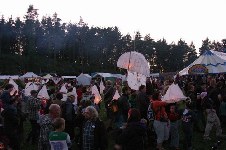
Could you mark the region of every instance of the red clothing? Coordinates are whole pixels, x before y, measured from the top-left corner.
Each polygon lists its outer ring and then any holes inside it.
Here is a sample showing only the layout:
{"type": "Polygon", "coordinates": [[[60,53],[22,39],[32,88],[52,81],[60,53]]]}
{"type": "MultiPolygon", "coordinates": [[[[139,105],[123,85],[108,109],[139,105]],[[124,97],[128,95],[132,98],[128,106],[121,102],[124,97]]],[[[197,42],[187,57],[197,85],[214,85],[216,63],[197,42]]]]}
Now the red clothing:
{"type": "Polygon", "coordinates": [[[82,98],[83,94],[81,89],[77,89],[76,91],[77,95],[77,99],[78,103],[79,104],[82,98]]]}
{"type": "Polygon", "coordinates": [[[180,119],[179,114],[177,113],[173,113],[169,112],[168,115],[169,120],[172,122],[174,122],[180,119]]]}
{"type": "Polygon", "coordinates": [[[167,114],[165,110],[166,102],[160,101],[153,101],[152,103],[152,107],[155,114],[155,120],[162,121],[167,121],[168,119],[167,114]]]}

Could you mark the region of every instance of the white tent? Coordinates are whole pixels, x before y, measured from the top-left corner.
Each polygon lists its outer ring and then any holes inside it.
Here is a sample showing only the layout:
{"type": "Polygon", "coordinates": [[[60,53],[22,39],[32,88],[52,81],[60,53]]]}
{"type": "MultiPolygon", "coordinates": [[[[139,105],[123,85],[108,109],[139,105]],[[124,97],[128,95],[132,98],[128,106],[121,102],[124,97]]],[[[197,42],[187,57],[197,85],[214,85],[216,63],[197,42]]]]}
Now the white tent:
{"type": "Polygon", "coordinates": [[[28,96],[32,94],[30,94],[31,90],[36,90],[36,92],[39,88],[36,84],[32,82],[28,82],[25,87],[25,96],[28,96]]]}
{"type": "Polygon", "coordinates": [[[45,84],[39,92],[37,96],[37,97],[41,99],[42,98],[46,99],[50,99],[50,97],[47,91],[47,88],[45,84]]]}
{"type": "Polygon", "coordinates": [[[226,53],[213,51],[214,50],[209,50],[204,53],[197,59],[191,64],[187,67],[180,71],[179,74],[180,76],[184,75],[188,75],[188,72],[191,67],[198,64],[202,65],[208,69],[208,73],[225,73],[226,71],[226,53]]]}
{"type": "Polygon", "coordinates": [[[13,91],[12,90],[10,94],[14,94],[14,93],[16,90],[18,94],[19,89],[18,91],[18,85],[13,81],[15,80],[11,79],[9,80],[9,84],[12,84],[14,86],[13,91]]]}
{"type": "Polygon", "coordinates": [[[78,77],[74,76],[62,76],[63,79],[76,79],[78,77]]]}
{"type": "Polygon", "coordinates": [[[100,76],[104,78],[114,77],[113,76],[111,73],[97,73],[92,77],[95,77],[99,75],[100,76]]]}
{"type": "Polygon", "coordinates": [[[35,78],[40,77],[32,72],[28,72],[22,76],[19,77],[22,78],[35,78]]]}
{"type": "Polygon", "coordinates": [[[41,78],[47,79],[51,79],[53,76],[49,74],[46,75],[41,78]]]}
{"type": "Polygon", "coordinates": [[[0,75],[0,80],[11,79],[15,79],[13,80],[19,79],[19,76],[17,75],[0,75]]]}
{"type": "Polygon", "coordinates": [[[81,85],[90,85],[92,77],[90,75],[81,73],[77,78],[78,84],[81,85]]]}
{"type": "Polygon", "coordinates": [[[178,85],[179,84],[174,84],[174,83],[170,85],[166,93],[162,98],[161,100],[166,102],[169,103],[174,103],[182,100],[186,100],[188,98],[186,97],[185,97],[182,91],[178,85]]]}

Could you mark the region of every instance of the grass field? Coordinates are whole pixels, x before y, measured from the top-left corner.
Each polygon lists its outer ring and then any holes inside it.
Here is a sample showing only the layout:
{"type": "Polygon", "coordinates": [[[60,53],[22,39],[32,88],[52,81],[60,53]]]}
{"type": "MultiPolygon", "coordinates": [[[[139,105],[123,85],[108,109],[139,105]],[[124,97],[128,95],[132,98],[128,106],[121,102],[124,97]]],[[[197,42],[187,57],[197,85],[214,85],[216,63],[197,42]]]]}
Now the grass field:
{"type": "MultiPolygon", "coordinates": [[[[216,137],[215,136],[215,129],[213,129],[211,133],[211,140],[207,141],[204,141],[203,138],[203,133],[195,131],[194,130],[193,137],[193,149],[196,150],[211,150],[211,148],[217,141],[216,137]]],[[[37,150],[37,146],[28,144],[23,142],[21,142],[22,148],[22,150],[37,150]]],[[[114,142],[113,138],[114,136],[113,132],[109,132],[108,135],[109,146],[108,148],[109,150],[113,150],[114,142]]],[[[27,135],[30,130],[30,126],[28,121],[24,123],[24,127],[25,133],[24,138],[25,140],[27,135]]],[[[226,150],[226,139],[222,140],[221,139],[221,144],[218,149],[219,150],[226,150]]],[[[106,122],[106,114],[104,109],[101,109],[100,116],[100,118],[106,122]]],[[[183,150],[183,135],[184,134],[180,133],[180,146],[181,150],[183,150]]],[[[76,144],[74,143],[72,147],[73,150],[77,150],[76,144]]],[[[155,149],[155,146],[151,144],[150,149],[153,150],[155,149]]],[[[169,150],[167,142],[166,145],[163,147],[167,150],[169,150]]],[[[223,131],[223,133],[226,134],[226,129],[224,126],[223,131]]],[[[21,140],[23,140],[22,138],[21,140]]]]}

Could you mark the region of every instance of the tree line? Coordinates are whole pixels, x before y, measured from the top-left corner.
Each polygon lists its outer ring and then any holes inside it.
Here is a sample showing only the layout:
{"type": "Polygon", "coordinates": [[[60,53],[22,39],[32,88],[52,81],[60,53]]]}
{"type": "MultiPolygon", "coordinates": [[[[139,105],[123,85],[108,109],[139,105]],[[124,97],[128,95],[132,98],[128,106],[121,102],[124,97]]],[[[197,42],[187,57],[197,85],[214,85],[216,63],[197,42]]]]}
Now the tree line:
{"type": "MultiPolygon", "coordinates": [[[[103,28],[99,27],[90,27],[82,21],[82,17],[78,23],[63,23],[55,12],[52,17],[48,16],[43,16],[41,20],[38,19],[38,10],[31,4],[24,16],[24,20],[18,17],[15,20],[12,18],[5,19],[3,15],[0,20],[0,74],[21,74],[28,71],[32,71],[36,73],[52,73],[76,75],[82,72],[88,73],[97,72],[121,72],[125,71],[117,68],[116,63],[121,54],[132,51],[134,50],[143,54],[150,64],[150,72],[174,72],[182,69],[194,61],[197,57],[197,52],[192,41],[189,45],[183,40],[181,39],[177,42],[167,43],[166,39],[154,40],[149,33],[143,37],[138,30],[134,38],[129,34],[123,36],[117,27],[107,27],[103,28]]],[[[223,43],[214,41],[212,42],[207,38],[201,42],[203,42],[202,47],[198,50],[202,54],[205,50],[212,49],[222,51],[223,49],[223,43]]]]}

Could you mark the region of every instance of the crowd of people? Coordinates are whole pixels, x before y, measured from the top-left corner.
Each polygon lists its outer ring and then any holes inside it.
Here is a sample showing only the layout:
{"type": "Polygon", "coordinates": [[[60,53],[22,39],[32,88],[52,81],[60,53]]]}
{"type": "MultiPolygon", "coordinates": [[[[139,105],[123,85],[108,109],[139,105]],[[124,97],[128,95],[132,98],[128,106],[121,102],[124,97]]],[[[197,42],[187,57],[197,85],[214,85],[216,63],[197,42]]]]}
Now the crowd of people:
{"type": "Polygon", "coordinates": [[[100,79],[93,80],[90,86],[77,85],[76,81],[63,81],[58,84],[46,83],[50,97],[48,100],[37,98],[38,90],[31,90],[29,96],[24,95],[23,90],[12,92],[15,87],[11,84],[6,84],[0,95],[0,107],[1,111],[0,120],[0,141],[5,145],[6,149],[20,150],[23,141],[27,144],[38,145],[38,150],[62,150],[73,149],[72,144],[82,150],[104,150],[109,148],[109,133],[114,133],[113,141],[115,150],[144,150],[154,148],[160,150],[164,150],[164,144],[168,141],[171,149],[175,149],[192,150],[192,141],[194,129],[203,134],[203,140],[207,141],[211,140],[210,133],[214,125],[216,128],[216,139],[226,138],[221,128],[226,127],[226,82],[223,74],[214,76],[177,76],[173,79],[157,79],[147,78],[146,85],[141,85],[137,91],[130,88],[126,82],[122,82],[118,80],[116,82],[108,81],[104,81],[105,88],[102,97],[102,101],[95,103],[95,96],[90,92],[91,87],[96,85],[100,93],[100,79]],[[184,94],[189,99],[180,101],[176,103],[171,103],[161,100],[163,94],[164,95],[171,84],[178,84],[184,94]],[[63,83],[67,85],[67,99],[63,100],[64,94],[60,92],[60,88],[63,83]],[[29,122],[31,129],[27,135],[24,134],[24,128],[25,120],[29,122]],[[181,127],[184,136],[183,141],[183,148],[180,144],[181,141],[179,131],[181,127]],[[106,119],[103,121],[99,115],[106,112],[106,119]],[[120,98],[114,99],[116,91],[120,94],[120,98]],[[76,95],[72,91],[76,86],[76,95]]]}

